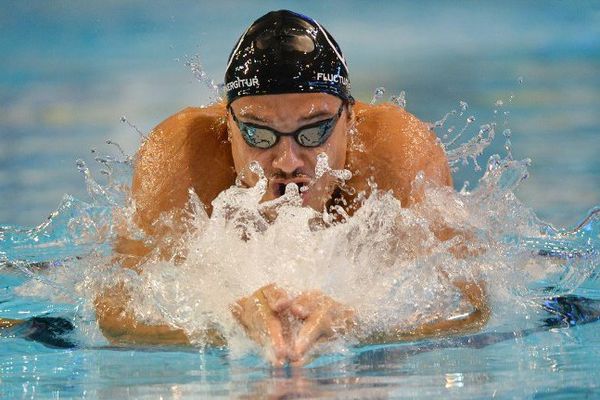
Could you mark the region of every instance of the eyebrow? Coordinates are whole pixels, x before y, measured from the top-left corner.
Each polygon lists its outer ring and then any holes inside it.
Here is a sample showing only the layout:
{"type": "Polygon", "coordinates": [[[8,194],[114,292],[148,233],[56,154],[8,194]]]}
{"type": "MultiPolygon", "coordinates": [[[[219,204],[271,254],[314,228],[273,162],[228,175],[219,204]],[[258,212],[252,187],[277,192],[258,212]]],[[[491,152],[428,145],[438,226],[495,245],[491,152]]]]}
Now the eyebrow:
{"type": "Polygon", "coordinates": [[[257,115],[253,114],[250,112],[245,112],[239,115],[240,116],[245,119],[250,121],[263,123],[267,123],[271,122],[269,120],[257,115]]]}
{"type": "Polygon", "coordinates": [[[335,116],[335,114],[331,115],[329,111],[325,110],[320,110],[310,115],[302,117],[299,121],[307,121],[312,120],[316,118],[321,117],[331,118],[335,116]]]}

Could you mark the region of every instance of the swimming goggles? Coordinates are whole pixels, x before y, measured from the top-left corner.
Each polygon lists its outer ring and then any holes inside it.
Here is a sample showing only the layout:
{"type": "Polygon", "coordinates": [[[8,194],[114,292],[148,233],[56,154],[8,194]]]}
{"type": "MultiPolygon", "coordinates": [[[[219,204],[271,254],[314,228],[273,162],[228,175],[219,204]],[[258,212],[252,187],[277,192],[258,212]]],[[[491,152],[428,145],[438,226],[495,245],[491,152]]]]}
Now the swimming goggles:
{"type": "Polygon", "coordinates": [[[324,144],[332,133],[336,123],[342,113],[345,103],[342,103],[337,113],[334,117],[304,126],[293,132],[287,133],[280,132],[266,126],[247,123],[238,120],[231,107],[229,107],[230,112],[240,131],[244,139],[249,146],[264,149],[268,149],[274,147],[282,136],[293,136],[296,142],[301,146],[311,148],[318,147],[324,144]]]}

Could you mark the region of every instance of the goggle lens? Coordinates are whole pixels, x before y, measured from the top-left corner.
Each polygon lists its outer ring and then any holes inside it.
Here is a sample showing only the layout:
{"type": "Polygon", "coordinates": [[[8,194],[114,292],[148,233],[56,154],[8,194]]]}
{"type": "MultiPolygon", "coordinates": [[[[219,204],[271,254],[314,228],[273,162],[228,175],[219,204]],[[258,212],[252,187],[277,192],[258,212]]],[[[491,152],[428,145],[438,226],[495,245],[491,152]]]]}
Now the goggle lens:
{"type": "Polygon", "coordinates": [[[333,131],[333,129],[343,110],[344,104],[342,104],[336,116],[331,118],[300,129],[291,133],[282,133],[267,127],[246,123],[239,121],[231,109],[230,111],[246,143],[252,147],[267,149],[276,145],[280,136],[293,136],[297,143],[304,147],[319,147],[325,143],[333,131]]]}

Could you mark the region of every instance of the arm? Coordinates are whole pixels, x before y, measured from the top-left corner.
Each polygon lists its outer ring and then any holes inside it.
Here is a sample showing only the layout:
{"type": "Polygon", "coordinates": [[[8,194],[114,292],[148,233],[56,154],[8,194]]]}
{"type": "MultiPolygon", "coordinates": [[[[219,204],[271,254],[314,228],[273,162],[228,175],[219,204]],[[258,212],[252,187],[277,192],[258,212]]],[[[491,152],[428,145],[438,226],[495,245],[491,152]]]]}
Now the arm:
{"type": "MultiPolygon", "coordinates": [[[[363,151],[350,150],[348,154],[350,170],[362,172],[351,182],[358,191],[370,192],[366,180],[371,177],[381,191],[392,191],[404,207],[418,207],[424,198],[423,188],[414,188],[413,183],[418,173],[422,172],[426,181],[432,184],[452,189],[452,178],[446,155],[436,136],[427,125],[403,109],[390,104],[373,106],[358,102],[355,107],[357,137],[353,139],[363,146],[363,151]]],[[[400,327],[393,331],[369,336],[368,341],[379,342],[413,339],[466,332],[481,328],[489,320],[490,311],[486,301],[485,288],[483,282],[453,282],[473,307],[473,312],[460,318],[433,322],[411,330],[405,330],[400,327]]],[[[438,240],[445,241],[458,237],[457,243],[448,250],[457,258],[464,258],[479,250],[474,250],[464,243],[472,241],[472,232],[453,229],[445,224],[440,216],[431,215],[431,229],[438,240]]]]}
{"type": "MultiPolygon", "coordinates": [[[[156,325],[148,325],[137,320],[132,310],[128,307],[131,297],[121,283],[107,290],[95,299],[94,303],[98,324],[104,335],[111,344],[118,345],[130,344],[141,345],[189,345],[190,341],[183,330],[175,328],[166,324],[156,325]]],[[[206,328],[203,337],[194,338],[208,345],[215,346],[222,346],[226,344],[225,339],[216,329],[206,328]]]]}
{"type": "Polygon", "coordinates": [[[476,331],[482,328],[488,321],[491,313],[486,299],[485,288],[482,282],[476,283],[459,281],[452,283],[457,287],[472,306],[473,310],[469,314],[458,316],[454,318],[440,320],[424,324],[413,329],[408,330],[402,327],[398,327],[388,332],[380,332],[366,336],[360,341],[366,344],[377,344],[400,341],[411,340],[419,340],[428,338],[452,335],[463,334],[476,331]]]}
{"type": "Polygon", "coordinates": [[[20,320],[12,319],[0,318],[0,330],[3,330],[12,328],[20,325],[26,322],[26,320],[20,320]]]}
{"type": "Polygon", "coordinates": [[[128,306],[130,299],[129,295],[122,285],[117,285],[103,293],[95,299],[94,304],[96,311],[96,315],[100,329],[111,344],[132,344],[145,345],[150,344],[173,345],[182,345],[189,344],[189,340],[182,330],[172,328],[167,325],[158,325],[152,326],[139,323],[128,306]]]}
{"type": "MultiPolygon", "coordinates": [[[[151,344],[180,345],[189,344],[189,341],[182,330],[174,329],[166,325],[151,326],[142,324],[136,321],[132,313],[126,307],[130,298],[121,286],[118,286],[96,298],[94,303],[99,325],[105,336],[112,344],[151,344]]],[[[0,318],[0,331],[7,330],[27,325],[31,320],[21,320],[0,318]]],[[[223,345],[224,341],[218,332],[207,331],[207,343],[217,346],[223,345]]]]}
{"type": "MultiPolygon", "coordinates": [[[[188,201],[190,188],[194,190],[209,212],[211,202],[217,194],[233,184],[235,178],[225,123],[225,108],[223,104],[216,104],[205,108],[187,108],[165,120],[154,129],[136,155],[131,195],[135,208],[133,220],[124,218],[120,224],[121,228],[114,246],[115,262],[138,273],[143,273],[143,265],[150,256],[166,260],[173,259],[174,251],[170,244],[185,232],[187,215],[185,208],[188,201]],[[145,235],[145,241],[134,239],[129,228],[133,225],[145,235]],[[169,224],[157,223],[160,216],[167,212],[173,222],[169,224]]],[[[117,285],[98,296],[94,301],[99,326],[105,335],[112,343],[160,344],[188,344],[189,340],[182,331],[165,325],[150,326],[138,322],[127,306],[131,298],[122,285],[117,285]]],[[[205,338],[210,344],[220,345],[224,341],[218,333],[208,330],[205,338]]]]}
{"type": "Polygon", "coordinates": [[[398,327],[389,331],[372,333],[361,331],[360,321],[356,319],[356,311],[336,301],[318,290],[304,292],[292,300],[284,293],[285,301],[278,304],[277,308],[273,307],[273,302],[260,296],[245,298],[246,303],[242,303],[244,312],[249,313],[246,318],[261,322],[252,324],[241,323],[246,327],[250,337],[263,346],[267,343],[278,343],[279,352],[274,364],[280,365],[287,359],[294,364],[301,365],[309,361],[310,351],[317,343],[332,340],[347,335],[358,337],[362,344],[378,344],[462,334],[479,330],[488,321],[490,314],[483,285],[459,281],[453,283],[473,307],[473,311],[467,314],[427,323],[412,329],[398,327]],[[285,323],[289,323],[289,317],[301,323],[296,332],[285,334],[285,323]],[[259,304],[264,311],[257,313],[255,304],[259,304]],[[272,328],[265,329],[267,320],[272,328]],[[262,336],[257,339],[257,334],[262,336]]]}
{"type": "Polygon", "coordinates": [[[205,108],[187,108],[166,119],[153,130],[136,155],[131,194],[136,210],[133,218],[136,226],[149,235],[159,238],[170,233],[169,228],[155,223],[164,212],[174,213],[174,222],[185,218],[184,210],[189,200],[189,189],[194,190],[208,213],[211,214],[211,203],[219,193],[233,185],[236,175],[234,170],[230,144],[227,139],[226,110],[224,104],[218,103],[205,108]]]}

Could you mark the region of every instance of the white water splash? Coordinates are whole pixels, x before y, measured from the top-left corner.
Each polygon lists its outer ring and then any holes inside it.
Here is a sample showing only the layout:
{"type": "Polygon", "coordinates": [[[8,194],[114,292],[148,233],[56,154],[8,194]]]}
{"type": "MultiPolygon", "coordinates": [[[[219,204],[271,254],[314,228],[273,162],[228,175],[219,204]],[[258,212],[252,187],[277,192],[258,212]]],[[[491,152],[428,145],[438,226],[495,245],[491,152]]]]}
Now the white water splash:
{"type": "MultiPolygon", "coordinates": [[[[59,222],[67,228],[53,236],[74,247],[96,246],[96,250],[79,259],[67,259],[60,268],[49,268],[43,280],[30,281],[19,290],[21,294],[45,296],[55,300],[84,302],[89,306],[99,293],[118,282],[123,282],[132,294],[131,308],[140,320],[149,323],[165,323],[184,330],[197,345],[203,345],[203,332],[207,326],[217,326],[233,346],[243,348],[244,336],[230,314],[229,305],[272,281],[294,294],[315,288],[356,309],[364,332],[384,331],[399,326],[409,329],[433,320],[450,318],[470,312],[471,307],[450,282],[456,280],[484,282],[495,312],[488,329],[504,324],[514,327],[531,319],[540,310],[535,300],[546,295],[547,286],[553,287],[552,295],[568,293],[594,275],[598,261],[599,225],[594,218],[571,233],[557,230],[542,222],[514,196],[514,190],[527,176],[528,160],[519,161],[494,155],[489,160],[484,175],[475,189],[459,191],[432,186],[420,176],[414,181],[414,189],[425,191],[424,201],[409,209],[403,208],[393,194],[379,191],[374,184],[371,196],[363,198],[361,209],[341,221],[302,206],[298,185],[288,184],[284,195],[274,201],[261,203],[268,182],[257,162],[247,168],[259,177],[258,183],[250,188],[235,186],[221,193],[213,202],[213,213],[209,217],[195,194],[190,194],[188,232],[183,238],[170,238],[177,248],[172,259],[162,260],[157,250],[149,256],[140,275],[113,264],[109,251],[97,251],[98,243],[108,248],[113,238],[114,223],[97,211],[118,208],[123,219],[131,218],[133,209],[122,196],[126,189],[112,166],[131,166],[129,157],[124,161],[103,157],[96,159],[114,176],[104,185],[98,184],[83,163],[79,163],[94,206],[69,216],[69,210],[61,210],[35,232],[0,232],[3,236],[37,249],[31,241],[48,234],[48,227],[59,222]],[[456,238],[440,241],[435,234],[440,226],[456,230],[456,238]],[[92,236],[83,237],[77,232],[99,225],[92,236]],[[264,215],[267,209],[277,209],[277,216],[273,219],[264,215]],[[68,288],[69,296],[56,292],[57,287],[68,288]]],[[[493,137],[494,126],[488,125],[453,151],[446,149],[452,162],[477,156],[493,137]]],[[[342,181],[350,179],[351,171],[330,169],[325,155],[318,155],[315,179],[328,174],[342,181]]],[[[154,243],[139,231],[138,238],[154,243]]],[[[168,215],[163,215],[163,224],[171,223],[168,215]]],[[[466,103],[461,105],[461,115],[467,109],[466,103]]],[[[15,254],[14,246],[5,251],[15,254]]]]}
{"type": "Polygon", "coordinates": [[[209,98],[211,102],[219,102],[223,100],[221,93],[221,89],[214,81],[206,72],[202,65],[200,55],[196,54],[197,55],[187,56],[184,57],[185,61],[184,62],[185,66],[189,68],[192,73],[197,81],[205,85],[205,86],[209,91],[209,98]]]}

